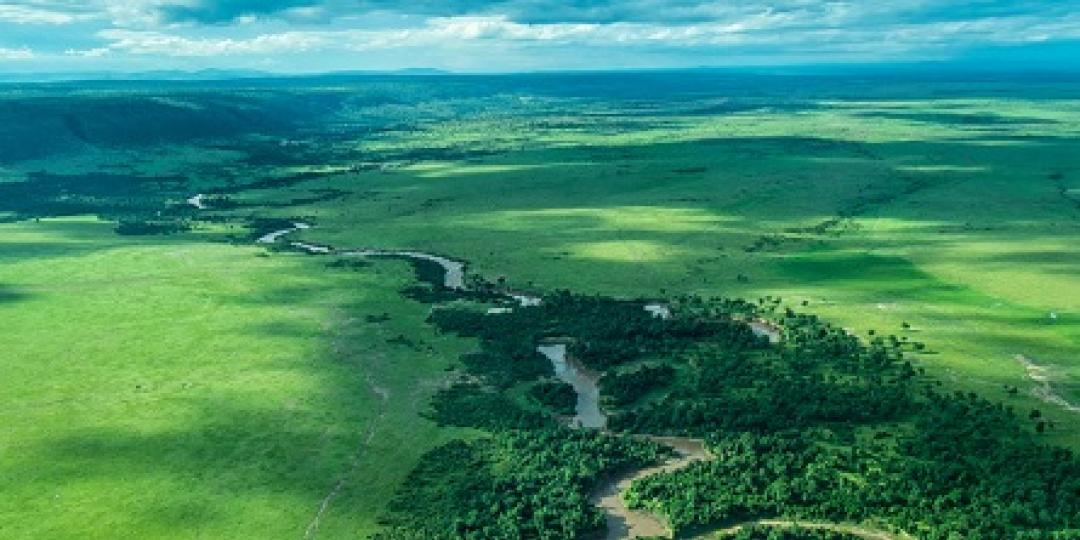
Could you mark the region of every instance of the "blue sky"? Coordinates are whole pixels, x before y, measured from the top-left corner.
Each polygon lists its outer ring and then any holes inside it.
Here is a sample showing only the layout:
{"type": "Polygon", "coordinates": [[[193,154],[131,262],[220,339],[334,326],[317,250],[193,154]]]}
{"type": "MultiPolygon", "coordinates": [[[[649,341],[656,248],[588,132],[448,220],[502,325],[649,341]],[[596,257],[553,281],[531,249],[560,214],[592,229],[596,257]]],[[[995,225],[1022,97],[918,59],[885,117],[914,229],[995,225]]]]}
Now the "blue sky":
{"type": "Polygon", "coordinates": [[[432,67],[462,71],[499,71],[935,61],[963,59],[993,65],[997,59],[1015,65],[1080,66],[1080,0],[1033,1],[1027,0],[740,0],[716,1],[686,0],[408,0],[0,0],[0,71],[13,72],[236,68],[291,72],[432,67]]]}

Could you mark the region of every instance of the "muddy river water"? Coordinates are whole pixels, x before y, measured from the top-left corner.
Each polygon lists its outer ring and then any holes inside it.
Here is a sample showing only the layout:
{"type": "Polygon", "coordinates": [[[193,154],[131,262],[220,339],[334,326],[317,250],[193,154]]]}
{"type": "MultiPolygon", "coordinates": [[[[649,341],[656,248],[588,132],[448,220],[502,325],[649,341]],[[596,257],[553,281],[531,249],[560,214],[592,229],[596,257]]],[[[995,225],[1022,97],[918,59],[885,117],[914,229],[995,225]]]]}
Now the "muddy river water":
{"type": "Polygon", "coordinates": [[[540,353],[547,357],[552,364],[557,378],[571,385],[577,395],[576,413],[572,421],[572,425],[585,428],[602,429],[606,428],[607,418],[600,408],[599,376],[567,355],[568,345],[564,343],[549,343],[539,345],[537,349],[540,353]]]}
{"type": "MultiPolygon", "coordinates": [[[[673,472],[697,462],[713,458],[702,440],[682,437],[637,436],[674,448],[676,455],[664,463],[643,469],[627,471],[604,482],[591,493],[590,500],[604,513],[608,529],[605,540],[619,540],[640,537],[672,537],[672,532],[664,521],[652,513],[629,509],[622,497],[634,481],[648,476],[673,472]]],[[[551,340],[537,345],[537,350],[551,361],[556,376],[573,387],[577,395],[577,401],[571,425],[579,428],[604,430],[608,421],[600,401],[599,376],[572,358],[568,353],[569,340],[551,340]]],[[[292,241],[292,247],[313,254],[334,254],[347,256],[408,258],[438,263],[445,271],[444,286],[454,289],[465,289],[465,263],[441,256],[419,251],[401,250],[338,250],[328,246],[292,241]]],[[[807,527],[844,532],[869,540],[907,540],[912,537],[849,525],[828,523],[800,523],[807,527]]],[[[782,329],[768,320],[755,319],[748,322],[754,333],[774,343],[782,340],[782,329]]],[[[257,239],[257,243],[272,244],[293,232],[310,228],[306,223],[296,222],[291,227],[267,233],[257,239]]],[[[541,305],[541,297],[512,292],[509,296],[521,309],[541,305]]],[[[662,303],[647,303],[642,308],[657,317],[669,320],[673,315],[669,305],[662,303]]],[[[199,193],[186,201],[197,209],[205,209],[204,196],[199,193]]],[[[761,520],[756,523],[768,525],[787,525],[787,521],[761,520]]],[[[1025,357],[1021,362],[1031,371],[1039,369],[1025,357]]],[[[506,313],[514,308],[502,307],[491,313],[506,313]]]]}
{"type": "MultiPolygon", "coordinates": [[[[671,532],[664,521],[651,513],[629,509],[623,499],[623,494],[635,480],[656,474],[671,472],[711,457],[701,439],[643,436],[648,439],[675,448],[676,456],[661,464],[648,468],[625,472],[604,482],[591,494],[590,499],[605,515],[608,528],[606,539],[616,540],[647,536],[670,536],[671,532]]],[[[607,417],[601,406],[599,382],[599,374],[589,369],[568,355],[569,340],[551,340],[537,345],[537,350],[552,363],[556,377],[572,386],[578,398],[570,425],[578,428],[604,430],[607,424],[607,417]]],[[[405,250],[337,250],[330,247],[301,242],[291,242],[293,247],[312,254],[335,254],[344,256],[409,258],[437,263],[445,270],[445,286],[454,289],[465,289],[465,263],[425,252],[405,250]]],[[[293,232],[310,228],[308,224],[297,221],[292,227],[271,232],[258,238],[257,242],[266,244],[274,243],[293,232]]],[[[542,298],[519,293],[509,295],[521,309],[541,305],[542,298]]],[[[672,317],[671,307],[661,303],[649,303],[642,307],[656,317],[667,319],[672,317]]],[[[768,336],[771,341],[779,340],[779,330],[756,321],[751,325],[756,334],[768,336]]],[[[492,314],[504,313],[513,308],[497,308],[492,314]]]]}

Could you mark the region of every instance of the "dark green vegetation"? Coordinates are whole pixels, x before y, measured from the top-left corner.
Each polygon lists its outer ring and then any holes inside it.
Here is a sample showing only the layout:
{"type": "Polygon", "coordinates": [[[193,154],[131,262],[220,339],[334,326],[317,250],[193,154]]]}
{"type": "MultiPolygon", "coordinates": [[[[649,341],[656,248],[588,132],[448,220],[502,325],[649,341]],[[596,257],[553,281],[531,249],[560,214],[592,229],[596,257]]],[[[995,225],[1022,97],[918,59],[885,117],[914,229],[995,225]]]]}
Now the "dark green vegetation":
{"type": "Polygon", "coordinates": [[[581,537],[604,530],[604,518],[588,500],[587,493],[606,475],[655,463],[669,454],[664,447],[652,443],[565,428],[550,428],[533,431],[501,431],[492,437],[468,442],[458,441],[447,444],[427,454],[390,505],[389,531],[376,537],[385,539],[402,538],[452,539],[529,538],[554,539],[581,537]]]}
{"type": "MultiPolygon", "coordinates": [[[[710,524],[764,516],[779,516],[842,522],[876,519],[919,538],[1075,538],[1077,531],[1077,478],[1080,468],[1074,455],[1038,445],[1029,440],[1016,440],[1015,417],[998,419],[996,410],[971,420],[962,406],[950,403],[945,411],[930,417],[953,425],[938,426],[932,435],[883,436],[875,443],[836,441],[836,432],[723,435],[714,440],[711,447],[719,459],[704,465],[695,465],[669,476],[648,478],[635,486],[629,496],[632,503],[664,513],[679,530],[695,530],[710,524]],[[990,424],[999,435],[978,437],[982,424],[990,424]]],[[[914,429],[928,429],[929,418],[915,420],[914,429]]],[[[978,412],[992,407],[985,404],[972,405],[978,412]]],[[[949,401],[938,398],[933,405],[949,401]]]]}
{"type": "Polygon", "coordinates": [[[1047,538],[1076,536],[1076,459],[1055,447],[1078,448],[1080,308],[1080,183],[1080,81],[1067,79],[786,77],[714,73],[407,78],[385,77],[206,83],[111,83],[8,86],[0,89],[0,303],[7,331],[1,334],[0,536],[15,538],[305,536],[354,538],[378,532],[381,517],[400,535],[507,530],[595,531],[596,513],[579,503],[607,474],[658,460],[655,448],[615,436],[568,432],[555,420],[573,405],[535,345],[564,338],[576,359],[601,373],[602,400],[614,431],[704,436],[719,459],[637,484],[630,498],[688,531],[765,518],[881,523],[921,538],[1047,538]],[[418,249],[467,261],[474,281],[467,293],[446,290],[434,265],[301,255],[285,244],[296,239],[344,248],[418,249]],[[770,347],[741,321],[756,314],[785,324],[787,342],[770,347]],[[268,249],[234,247],[298,221],[315,225],[268,249]],[[664,322],[642,311],[643,301],[613,298],[674,298],[677,317],[664,322]],[[512,290],[548,291],[543,307],[521,309],[500,294],[512,290]],[[535,499],[517,498],[516,484],[535,486],[535,499]],[[436,496],[447,485],[457,490],[450,506],[436,496]],[[513,314],[483,315],[492,306],[515,308],[513,314]],[[200,192],[204,210],[184,202],[200,192]]]}
{"type": "MultiPolygon", "coordinates": [[[[904,346],[875,338],[868,348],[846,332],[813,317],[790,313],[782,319],[787,331],[788,347],[750,356],[743,350],[724,343],[706,343],[686,352],[684,361],[690,366],[682,387],[643,407],[617,415],[612,420],[612,427],[631,431],[706,436],[718,430],[761,431],[835,423],[891,422],[902,416],[912,405],[912,380],[915,373],[909,362],[902,361],[904,346]]],[[[706,317],[718,311],[695,299],[689,309],[706,317]]]]}
{"type": "MultiPolygon", "coordinates": [[[[942,391],[934,381],[918,374],[904,355],[917,347],[895,340],[876,337],[867,344],[820,319],[789,310],[776,318],[785,330],[785,342],[771,347],[741,319],[758,313],[753,306],[739,302],[685,297],[672,306],[676,317],[666,320],[646,314],[641,303],[562,293],[546,296],[542,305],[488,316],[469,308],[441,308],[430,318],[439,328],[481,338],[481,349],[509,365],[528,364],[527,350],[545,338],[569,339],[578,353],[609,352],[611,361],[591,360],[593,368],[610,370],[601,380],[626,380],[600,386],[615,406],[609,426],[617,432],[704,436],[715,459],[635,482],[627,498],[630,505],[658,512],[680,534],[747,520],[778,517],[840,523],[872,520],[927,540],[998,538],[1059,539],[1080,534],[1080,461],[1069,451],[1042,444],[1026,427],[1041,415],[1017,415],[1011,408],[970,394],[942,391]],[[657,375],[646,389],[665,386],[662,396],[632,407],[624,387],[638,388],[637,374],[647,370],[657,375]],[[613,376],[615,368],[647,360],[661,365],[647,365],[613,376]]],[[[516,405],[499,386],[458,385],[434,398],[440,422],[491,429],[530,429],[543,423],[516,405]]],[[[407,509],[425,526],[438,526],[423,518],[437,512],[414,506],[407,509]]],[[[474,375],[484,376],[486,366],[466,363],[474,375]]],[[[530,374],[520,371],[516,379],[527,382],[530,374]]],[[[437,452],[424,460],[443,460],[437,452]]]]}
{"type": "Polygon", "coordinates": [[[795,526],[771,527],[755,526],[741,529],[736,533],[722,537],[729,540],[859,540],[859,536],[834,531],[803,528],[795,526]]]}
{"type": "Polygon", "coordinates": [[[604,393],[610,396],[615,406],[624,406],[634,402],[649,391],[667,386],[674,378],[675,370],[666,364],[661,366],[645,366],[628,371],[618,372],[606,372],[600,382],[604,393]]]}
{"type": "Polygon", "coordinates": [[[544,380],[533,384],[529,389],[529,395],[539,403],[547,407],[555,413],[563,415],[574,415],[577,398],[576,393],[572,386],[566,383],[559,381],[544,380]]]}

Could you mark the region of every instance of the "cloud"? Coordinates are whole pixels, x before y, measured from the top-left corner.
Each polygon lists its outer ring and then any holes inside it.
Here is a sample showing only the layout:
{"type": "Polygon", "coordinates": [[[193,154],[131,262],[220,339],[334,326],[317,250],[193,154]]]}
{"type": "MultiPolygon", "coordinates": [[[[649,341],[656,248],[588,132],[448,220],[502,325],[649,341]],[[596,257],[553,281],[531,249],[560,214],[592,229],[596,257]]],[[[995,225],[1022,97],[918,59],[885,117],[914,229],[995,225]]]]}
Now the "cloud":
{"type": "Polygon", "coordinates": [[[40,54],[66,50],[65,58],[106,58],[115,66],[126,58],[146,64],[157,58],[194,58],[183,65],[212,65],[228,57],[233,64],[266,62],[308,70],[313,65],[352,69],[375,57],[409,66],[442,61],[444,66],[487,65],[489,69],[513,69],[517,65],[558,67],[569,58],[576,67],[589,61],[598,66],[643,65],[655,58],[662,65],[722,64],[733,58],[759,58],[769,63],[829,61],[854,58],[860,60],[942,58],[964,54],[969,50],[1009,45],[1080,40],[1080,14],[1065,2],[1022,0],[891,0],[887,2],[857,2],[853,0],[417,0],[406,2],[399,0],[26,0],[13,4],[0,0],[0,47],[27,44],[40,54]],[[14,24],[17,18],[20,25],[77,22],[51,31],[18,31],[18,25],[4,28],[4,21],[14,24]]]}
{"type": "MultiPolygon", "coordinates": [[[[824,55],[857,53],[886,55],[980,44],[1009,44],[1080,38],[1080,14],[1048,21],[1024,16],[936,22],[924,24],[893,24],[864,28],[816,24],[817,16],[803,11],[769,10],[720,20],[678,25],[638,22],[588,23],[520,23],[506,16],[471,16],[431,17],[418,26],[403,28],[303,30],[258,34],[246,37],[193,37],[161,31],[116,29],[102,30],[96,35],[108,43],[101,47],[72,51],[68,54],[91,57],[117,53],[174,57],[257,56],[291,54],[320,51],[363,51],[463,46],[480,43],[493,47],[523,45],[585,49],[624,48],[658,48],[733,53],[746,52],[781,55],[790,50],[824,55]]],[[[851,15],[847,13],[834,13],[834,21],[851,15]]]]}
{"type": "Polygon", "coordinates": [[[565,1],[543,0],[413,0],[409,2],[398,0],[133,0],[144,5],[143,11],[151,12],[167,23],[189,23],[214,24],[227,23],[251,17],[292,19],[298,14],[318,12],[326,21],[341,17],[362,16],[374,13],[398,13],[426,18],[463,16],[502,17],[524,24],[582,23],[608,24],[618,22],[657,23],[685,23],[702,22],[768,11],[783,11],[828,12],[846,4],[842,2],[803,0],[736,0],[725,2],[709,0],[587,0],[565,1]]]}
{"type": "Polygon", "coordinates": [[[210,57],[226,55],[264,55],[291,52],[296,53],[325,48],[329,45],[326,34],[304,32],[292,32],[259,35],[248,39],[214,38],[190,38],[153,31],[139,31],[113,29],[99,32],[99,36],[111,42],[103,47],[82,50],[72,49],[65,52],[70,55],[88,57],[98,57],[114,53],[177,57],[210,57]]]}
{"type": "Polygon", "coordinates": [[[31,24],[62,25],[69,24],[85,17],[84,13],[68,9],[55,9],[50,6],[0,3],[0,22],[5,22],[17,24],[31,24]]]}
{"type": "Polygon", "coordinates": [[[820,13],[834,10],[840,2],[810,2],[803,0],[777,0],[771,1],[749,0],[732,0],[725,2],[694,0],[639,0],[635,1],[601,0],[555,3],[542,0],[509,0],[490,6],[500,11],[516,22],[538,24],[569,22],[607,24],[620,22],[637,23],[661,23],[679,25],[712,22],[721,22],[768,12],[775,13],[820,13]]]}
{"type": "Polygon", "coordinates": [[[325,22],[339,17],[360,16],[375,12],[404,14],[420,16],[448,16],[483,11],[503,4],[503,0],[414,0],[407,2],[396,0],[163,0],[149,8],[165,23],[184,23],[217,24],[233,22],[244,19],[273,17],[291,20],[317,15],[325,22]]]}
{"type": "Polygon", "coordinates": [[[29,47],[11,48],[6,48],[0,47],[0,60],[6,61],[9,60],[29,60],[35,58],[35,54],[29,47]]]}
{"type": "Polygon", "coordinates": [[[376,13],[394,13],[424,18],[465,16],[500,17],[524,24],[588,23],[595,24],[631,23],[681,25],[728,21],[767,12],[787,15],[813,21],[818,25],[842,24],[856,22],[863,24],[884,23],[937,22],[1056,13],[1065,14],[1074,11],[1066,2],[1019,0],[891,0],[887,2],[866,2],[853,0],[486,0],[254,0],[99,0],[107,3],[140,5],[140,9],[167,23],[221,24],[248,18],[280,18],[291,20],[299,14],[319,14],[324,22],[347,17],[364,17],[376,13]]]}
{"type": "Polygon", "coordinates": [[[736,43],[740,33],[782,23],[784,16],[764,15],[737,22],[718,25],[687,26],[675,28],[634,23],[595,24],[589,23],[521,24],[502,17],[463,16],[430,18],[420,27],[401,29],[299,31],[261,34],[246,38],[194,38],[158,31],[112,29],[101,31],[97,35],[108,42],[104,47],[67,51],[71,55],[95,57],[115,53],[180,57],[208,57],[224,55],[262,55],[327,50],[363,51],[415,47],[434,47],[482,42],[493,43],[527,43],[569,45],[599,45],[661,43],[677,45],[736,43]]]}
{"type": "Polygon", "coordinates": [[[172,22],[194,22],[206,24],[229,22],[248,17],[282,13],[292,9],[317,7],[320,0],[199,0],[193,2],[176,5],[164,5],[157,8],[160,15],[164,20],[172,22]]]}

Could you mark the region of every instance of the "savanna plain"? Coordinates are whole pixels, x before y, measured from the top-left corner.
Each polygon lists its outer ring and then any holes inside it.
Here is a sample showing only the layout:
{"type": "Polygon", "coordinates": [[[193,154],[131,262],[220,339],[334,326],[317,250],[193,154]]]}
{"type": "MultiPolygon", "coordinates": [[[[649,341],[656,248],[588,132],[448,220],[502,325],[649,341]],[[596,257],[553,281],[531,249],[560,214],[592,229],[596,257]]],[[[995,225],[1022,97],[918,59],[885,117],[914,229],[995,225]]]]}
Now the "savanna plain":
{"type": "Polygon", "coordinates": [[[755,539],[1080,539],[1080,126],[1080,79],[1068,76],[760,74],[705,71],[467,76],[335,76],[224,81],[15,84],[0,86],[0,466],[0,538],[605,538],[644,536],[755,539]]]}

